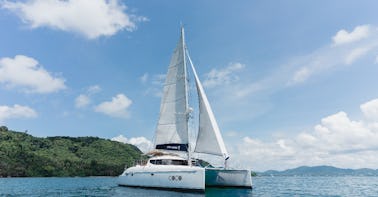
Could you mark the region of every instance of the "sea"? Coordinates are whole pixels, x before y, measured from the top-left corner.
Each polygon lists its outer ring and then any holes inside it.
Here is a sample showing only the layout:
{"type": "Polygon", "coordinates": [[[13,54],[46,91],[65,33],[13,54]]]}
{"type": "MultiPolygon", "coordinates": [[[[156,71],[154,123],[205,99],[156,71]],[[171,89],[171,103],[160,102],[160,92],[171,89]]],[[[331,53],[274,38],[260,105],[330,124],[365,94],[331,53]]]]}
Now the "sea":
{"type": "Polygon", "coordinates": [[[56,178],[0,178],[0,196],[90,196],[128,196],[133,197],[137,196],[150,197],[156,196],[173,197],[181,196],[185,197],[210,196],[257,196],[276,197],[286,196],[290,197],[299,196],[303,196],[307,197],[316,196],[339,197],[337,196],[356,197],[361,197],[365,196],[378,197],[378,177],[370,176],[336,176],[332,177],[324,176],[319,176],[297,177],[293,176],[285,177],[281,176],[275,177],[266,176],[262,177],[253,177],[253,189],[233,189],[207,188],[204,194],[147,189],[123,187],[117,186],[116,181],[117,177],[100,177],[56,178]]]}

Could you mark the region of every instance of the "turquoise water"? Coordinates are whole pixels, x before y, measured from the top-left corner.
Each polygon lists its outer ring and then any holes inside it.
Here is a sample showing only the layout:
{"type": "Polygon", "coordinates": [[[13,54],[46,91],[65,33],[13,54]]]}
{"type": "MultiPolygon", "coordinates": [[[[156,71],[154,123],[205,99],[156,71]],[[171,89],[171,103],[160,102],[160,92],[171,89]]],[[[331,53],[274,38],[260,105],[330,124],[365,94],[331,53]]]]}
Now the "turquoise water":
{"type": "Polygon", "coordinates": [[[206,194],[196,194],[147,189],[120,187],[116,186],[116,178],[112,177],[65,178],[0,178],[0,196],[150,196],[148,197],[157,196],[223,196],[291,196],[346,196],[350,197],[371,196],[378,196],[378,177],[354,177],[350,176],[346,177],[253,177],[254,190],[238,189],[206,189],[206,194]]]}

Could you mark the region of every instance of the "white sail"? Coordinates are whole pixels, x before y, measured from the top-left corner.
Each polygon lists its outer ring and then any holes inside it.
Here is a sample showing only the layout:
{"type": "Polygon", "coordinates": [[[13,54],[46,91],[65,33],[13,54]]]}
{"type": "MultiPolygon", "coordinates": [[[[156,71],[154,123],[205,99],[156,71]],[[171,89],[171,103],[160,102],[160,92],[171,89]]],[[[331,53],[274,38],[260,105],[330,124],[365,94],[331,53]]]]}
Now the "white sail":
{"type": "Polygon", "coordinates": [[[187,108],[188,110],[187,91],[186,66],[184,48],[184,32],[182,28],[180,40],[177,45],[170,62],[164,86],[160,109],[160,114],[155,136],[155,149],[186,151],[188,150],[188,119],[187,108]]]}
{"type": "Polygon", "coordinates": [[[229,156],[228,154],[222,137],[217,123],[204,90],[202,85],[199,79],[193,64],[187,51],[187,55],[192,68],[195,79],[199,100],[199,128],[196,145],[194,152],[210,154],[222,156],[227,160],[229,156]]]}

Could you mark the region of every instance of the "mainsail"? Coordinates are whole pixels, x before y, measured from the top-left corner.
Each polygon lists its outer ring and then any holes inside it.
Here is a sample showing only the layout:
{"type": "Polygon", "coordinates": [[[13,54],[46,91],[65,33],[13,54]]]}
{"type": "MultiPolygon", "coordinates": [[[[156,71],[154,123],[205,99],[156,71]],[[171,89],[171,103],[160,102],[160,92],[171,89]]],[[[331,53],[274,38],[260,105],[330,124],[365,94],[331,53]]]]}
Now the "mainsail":
{"type": "Polygon", "coordinates": [[[160,114],[156,131],[154,144],[156,149],[180,151],[188,151],[189,140],[188,137],[188,106],[186,64],[184,49],[185,48],[184,37],[184,32],[182,28],[181,33],[181,37],[171,58],[164,86],[160,109],[160,114]]]}

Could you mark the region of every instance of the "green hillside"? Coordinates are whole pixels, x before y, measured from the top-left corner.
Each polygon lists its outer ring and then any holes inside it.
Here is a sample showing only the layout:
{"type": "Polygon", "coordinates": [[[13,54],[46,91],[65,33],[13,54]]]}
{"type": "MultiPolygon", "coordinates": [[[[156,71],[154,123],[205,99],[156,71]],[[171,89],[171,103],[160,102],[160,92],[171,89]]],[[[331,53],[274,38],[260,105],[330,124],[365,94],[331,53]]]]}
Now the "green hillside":
{"type": "Polygon", "coordinates": [[[52,137],[42,138],[34,137],[26,133],[11,131],[3,125],[0,129],[0,177],[19,177],[74,176],[116,176],[122,173],[125,165],[131,166],[135,160],[140,159],[141,155],[141,151],[136,147],[129,144],[125,144],[95,137],[52,137]]]}

